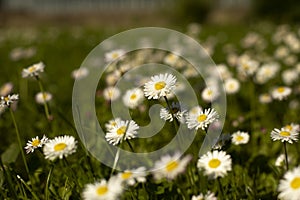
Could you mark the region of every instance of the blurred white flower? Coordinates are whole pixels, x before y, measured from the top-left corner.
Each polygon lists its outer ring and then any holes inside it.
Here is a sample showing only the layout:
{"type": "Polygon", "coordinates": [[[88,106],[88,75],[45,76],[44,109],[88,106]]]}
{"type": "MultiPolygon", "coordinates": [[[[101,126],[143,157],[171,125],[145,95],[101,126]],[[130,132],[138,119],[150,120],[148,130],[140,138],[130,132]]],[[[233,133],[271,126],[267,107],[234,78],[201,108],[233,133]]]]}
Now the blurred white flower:
{"type": "Polygon", "coordinates": [[[280,101],[286,98],[291,94],[292,90],[291,88],[284,86],[280,86],[282,87],[278,87],[272,90],[271,94],[274,100],[275,99],[280,100],[280,101]]]}
{"type": "Polygon", "coordinates": [[[5,83],[5,84],[1,86],[0,91],[0,96],[6,96],[12,92],[13,88],[13,84],[10,82],[9,82],[5,83]]]}
{"type": "Polygon", "coordinates": [[[245,144],[247,144],[249,141],[249,137],[250,137],[248,133],[246,132],[236,131],[238,132],[233,133],[232,136],[232,143],[236,145],[245,144]]]}
{"type": "Polygon", "coordinates": [[[270,64],[265,64],[260,67],[257,71],[255,78],[256,82],[260,84],[264,84],[265,83],[274,77],[279,70],[280,67],[279,67],[278,63],[268,63],[270,64]]]}
{"type": "Polygon", "coordinates": [[[38,104],[43,104],[47,102],[51,101],[52,97],[52,94],[48,92],[40,92],[36,94],[35,99],[38,104]]]}
{"type": "Polygon", "coordinates": [[[213,193],[210,191],[208,191],[205,195],[203,194],[202,193],[197,196],[193,195],[191,200],[217,200],[217,198],[214,193],[213,193]]]}
{"type": "Polygon", "coordinates": [[[234,94],[238,92],[240,88],[240,82],[236,79],[232,78],[228,78],[230,79],[225,80],[224,86],[225,86],[226,93],[229,94],[234,94]]]}
{"type": "Polygon", "coordinates": [[[204,88],[201,94],[202,99],[207,102],[211,102],[215,100],[219,97],[219,92],[217,87],[208,87],[204,88]]]}
{"type": "Polygon", "coordinates": [[[171,105],[171,110],[168,108],[161,108],[160,113],[160,118],[165,120],[166,121],[170,120],[168,121],[172,122],[173,120],[173,118],[172,113],[176,119],[181,123],[183,123],[185,122],[185,118],[186,110],[182,110],[179,103],[177,102],[173,102],[171,105]]]}
{"type": "Polygon", "coordinates": [[[105,179],[101,179],[101,180],[96,182],[92,184],[87,184],[84,188],[82,195],[83,199],[86,200],[117,200],[122,193],[123,191],[122,184],[122,180],[119,178],[115,176],[112,176],[107,182],[105,179]]]}
{"type": "Polygon", "coordinates": [[[284,84],[289,85],[290,85],[297,81],[299,77],[299,75],[297,71],[295,70],[297,69],[288,69],[282,72],[282,79],[284,83],[284,84]]]}
{"type": "Polygon", "coordinates": [[[139,183],[143,183],[146,182],[146,175],[147,177],[146,168],[144,167],[140,167],[136,169],[126,170],[123,172],[121,172],[117,175],[119,178],[120,179],[127,184],[127,185],[132,186],[137,182],[139,183]]]}
{"type": "Polygon", "coordinates": [[[113,87],[111,86],[106,88],[105,88],[103,92],[104,99],[108,101],[113,101],[119,98],[121,92],[120,91],[117,87],[113,87]]]}
{"type": "Polygon", "coordinates": [[[36,77],[39,76],[40,73],[44,71],[44,67],[45,67],[44,63],[40,62],[35,64],[34,64],[30,66],[29,67],[22,70],[22,77],[24,78],[36,76],[36,77]]]}
{"type": "Polygon", "coordinates": [[[142,103],[144,99],[144,94],[142,89],[138,88],[132,88],[134,89],[127,90],[124,96],[123,97],[123,101],[124,105],[128,107],[129,108],[134,109],[142,103]]]}
{"type": "Polygon", "coordinates": [[[85,77],[89,74],[89,70],[87,68],[83,67],[80,68],[72,71],[71,75],[74,79],[79,80],[85,77]]]}
{"type": "Polygon", "coordinates": [[[116,60],[120,58],[124,55],[125,55],[126,52],[122,49],[116,49],[118,50],[114,50],[109,52],[105,54],[105,61],[107,62],[111,62],[116,60]]]}
{"type": "Polygon", "coordinates": [[[155,179],[159,180],[163,178],[167,178],[168,180],[172,180],[176,178],[177,176],[185,171],[186,167],[190,161],[191,160],[191,156],[190,155],[186,155],[186,156],[180,159],[181,154],[178,152],[176,152],[173,156],[169,155],[162,156],[161,159],[155,162],[153,172],[152,172],[155,179]]]}
{"type": "Polygon", "coordinates": [[[262,93],[264,94],[259,95],[259,102],[263,104],[267,104],[271,102],[272,102],[272,98],[270,94],[266,93],[262,93]]]}

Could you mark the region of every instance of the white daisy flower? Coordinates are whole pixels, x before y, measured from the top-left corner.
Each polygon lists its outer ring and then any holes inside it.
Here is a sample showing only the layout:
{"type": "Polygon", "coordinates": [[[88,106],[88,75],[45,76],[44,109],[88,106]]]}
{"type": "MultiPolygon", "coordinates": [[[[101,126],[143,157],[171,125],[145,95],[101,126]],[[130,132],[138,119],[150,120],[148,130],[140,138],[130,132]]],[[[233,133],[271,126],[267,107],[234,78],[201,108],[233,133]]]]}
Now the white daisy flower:
{"type": "Polygon", "coordinates": [[[138,88],[132,88],[134,89],[127,90],[124,96],[123,97],[123,101],[124,105],[132,109],[134,109],[142,103],[144,99],[144,94],[142,89],[138,88]]]}
{"type": "Polygon", "coordinates": [[[285,128],[278,129],[276,128],[272,130],[271,134],[271,138],[273,141],[280,140],[282,142],[287,142],[293,144],[291,143],[296,142],[298,141],[298,137],[299,133],[297,132],[292,132],[285,128]]]}
{"type": "Polygon", "coordinates": [[[264,94],[259,95],[259,102],[263,104],[267,104],[271,102],[272,102],[272,98],[270,94],[266,93],[262,93],[264,94]]]}
{"type": "Polygon", "coordinates": [[[284,83],[284,84],[289,85],[290,85],[297,81],[299,77],[299,75],[296,69],[289,69],[282,72],[282,79],[284,83]]]}
{"type": "Polygon", "coordinates": [[[189,110],[188,115],[193,115],[198,116],[201,111],[202,111],[202,107],[198,105],[193,107],[189,110]]]}
{"type": "Polygon", "coordinates": [[[11,95],[5,96],[1,96],[0,107],[8,107],[14,102],[18,101],[19,99],[19,94],[13,94],[11,95]]]}
{"type": "Polygon", "coordinates": [[[214,193],[213,193],[210,191],[208,191],[205,195],[203,194],[202,193],[197,196],[193,195],[191,200],[217,200],[217,198],[214,193]]]}
{"type": "Polygon", "coordinates": [[[292,90],[291,88],[284,86],[280,86],[282,87],[278,87],[274,89],[273,90],[271,93],[271,94],[273,98],[281,101],[282,100],[289,96],[291,94],[292,90]]]}
{"type": "Polygon", "coordinates": [[[109,101],[113,101],[119,98],[120,94],[121,93],[119,89],[115,87],[108,87],[106,88],[105,88],[103,92],[103,97],[104,95],[105,100],[109,101]]]}
{"type": "Polygon", "coordinates": [[[279,67],[278,63],[268,63],[270,64],[265,64],[260,67],[257,71],[255,78],[257,83],[262,84],[266,83],[268,81],[274,77],[279,70],[280,67],[279,67]]]}
{"type": "Polygon", "coordinates": [[[31,139],[31,141],[28,141],[25,147],[23,148],[25,149],[27,154],[30,153],[34,152],[35,149],[39,147],[42,147],[48,140],[48,139],[44,134],[42,138],[43,139],[39,139],[39,138],[37,135],[36,137],[31,139]]]}
{"type": "Polygon", "coordinates": [[[107,181],[104,179],[101,180],[92,184],[87,184],[84,188],[82,195],[83,199],[86,200],[117,200],[122,193],[123,191],[122,185],[122,181],[117,177],[112,177],[107,181]]]}
{"type": "Polygon", "coordinates": [[[201,157],[198,161],[197,166],[200,170],[204,170],[204,174],[208,176],[210,178],[215,179],[219,177],[225,177],[223,176],[227,175],[228,171],[231,171],[232,167],[232,161],[230,155],[227,155],[226,152],[222,151],[212,151],[214,152],[209,152],[202,156],[201,157]]]}
{"type": "Polygon", "coordinates": [[[119,118],[114,118],[116,119],[109,120],[105,125],[107,131],[109,131],[117,126],[117,124],[121,122],[121,119],[119,118]]]}
{"type": "Polygon", "coordinates": [[[219,73],[221,77],[224,81],[225,80],[232,77],[232,75],[230,71],[229,71],[227,66],[224,64],[219,64],[216,66],[217,70],[218,73],[215,72],[217,71],[210,71],[209,74],[210,72],[212,76],[216,76],[217,75],[218,77],[219,73]]]}
{"type": "MultiPolygon", "coordinates": [[[[285,154],[281,154],[276,158],[275,162],[275,166],[280,167],[284,166],[285,164],[285,154]]],[[[288,161],[290,164],[292,160],[293,160],[291,156],[288,156],[288,161]]]]}
{"type": "Polygon", "coordinates": [[[240,88],[240,84],[238,80],[233,78],[228,78],[230,79],[225,80],[224,86],[225,86],[226,93],[229,94],[234,94],[238,92],[240,88]]]}
{"type": "Polygon", "coordinates": [[[219,93],[217,87],[207,87],[202,91],[201,95],[202,99],[207,102],[211,102],[215,100],[219,95],[219,93]]]}
{"type": "Polygon", "coordinates": [[[166,74],[162,74],[156,75],[151,77],[151,81],[145,83],[144,88],[144,92],[145,96],[149,99],[159,99],[160,97],[164,97],[168,94],[172,92],[175,89],[176,79],[177,81],[176,77],[171,74],[165,73],[166,74]]]}
{"type": "Polygon", "coordinates": [[[45,104],[43,103],[51,101],[52,97],[52,94],[48,92],[43,92],[45,93],[40,92],[38,93],[37,93],[35,97],[35,101],[39,104],[45,104]]]}
{"type": "Polygon", "coordinates": [[[12,92],[13,88],[13,84],[10,82],[6,83],[5,84],[1,86],[0,91],[0,96],[6,96],[12,92]]]}
{"type": "Polygon", "coordinates": [[[189,163],[192,157],[189,155],[186,156],[181,159],[179,159],[181,155],[179,152],[177,152],[172,156],[168,155],[162,156],[160,160],[156,161],[154,165],[154,171],[152,172],[155,179],[159,180],[163,178],[167,178],[169,180],[175,179],[178,175],[184,172],[188,163],[189,163]]]}
{"type": "Polygon", "coordinates": [[[137,131],[139,128],[139,126],[132,120],[128,121],[128,120],[125,121],[123,120],[119,121],[116,121],[116,124],[112,129],[108,130],[108,131],[105,137],[107,141],[111,144],[116,145],[124,140],[128,140],[136,137],[137,133],[137,131]]]}
{"type": "Polygon", "coordinates": [[[44,71],[44,67],[45,67],[44,63],[40,62],[35,64],[34,64],[27,68],[22,70],[22,77],[25,78],[30,77],[37,76],[42,72],[44,71]]]}
{"type": "Polygon", "coordinates": [[[256,61],[251,59],[247,56],[241,56],[243,57],[239,58],[238,65],[238,71],[244,75],[253,75],[255,73],[259,66],[259,63],[256,61]]]}
{"type": "Polygon", "coordinates": [[[174,67],[180,58],[179,56],[172,53],[169,54],[165,57],[163,61],[165,62],[163,63],[167,63],[166,64],[174,67]]]}
{"type": "Polygon", "coordinates": [[[60,136],[53,138],[55,139],[48,140],[48,142],[44,145],[43,149],[43,153],[44,153],[46,159],[48,159],[52,161],[56,159],[57,158],[62,159],[62,158],[72,154],[77,151],[76,150],[77,146],[77,142],[73,136],[63,135],[65,136],[60,136]]]}
{"type": "Polygon", "coordinates": [[[280,181],[278,189],[279,193],[278,198],[284,200],[299,200],[300,198],[300,165],[292,170],[289,171],[285,173],[284,177],[280,181]]]}
{"type": "Polygon", "coordinates": [[[161,108],[160,111],[160,118],[166,121],[170,121],[171,123],[173,120],[173,118],[172,113],[176,119],[181,123],[184,123],[185,121],[185,116],[186,112],[185,110],[181,111],[181,108],[179,103],[177,102],[173,102],[171,105],[171,110],[170,112],[169,108],[161,108]]]}
{"type": "Polygon", "coordinates": [[[283,127],[284,128],[291,132],[299,132],[300,130],[300,125],[298,124],[290,123],[292,124],[289,124],[283,127]]]}
{"type": "Polygon", "coordinates": [[[110,62],[114,61],[118,59],[126,53],[123,49],[116,49],[118,50],[114,50],[105,54],[105,60],[106,62],[110,62]]]}
{"type": "Polygon", "coordinates": [[[71,75],[74,79],[78,80],[83,78],[87,76],[89,74],[89,70],[87,68],[83,67],[80,68],[72,71],[71,75]]]}
{"type": "Polygon", "coordinates": [[[247,144],[249,141],[249,137],[250,137],[248,133],[246,132],[236,131],[238,132],[233,133],[232,136],[232,143],[236,145],[245,144],[247,144]]]}
{"type": "Polygon", "coordinates": [[[120,173],[117,175],[119,178],[120,179],[128,185],[131,186],[133,186],[136,182],[141,183],[142,183],[146,182],[146,175],[147,177],[146,168],[144,167],[138,167],[140,168],[129,170],[125,170],[125,171],[120,173]]]}
{"type": "Polygon", "coordinates": [[[198,109],[198,113],[194,115],[188,115],[186,118],[186,122],[189,129],[194,129],[194,127],[197,131],[200,127],[203,131],[210,124],[217,120],[219,116],[218,115],[216,111],[212,108],[208,108],[210,109],[201,110],[203,109],[199,110],[198,109]]]}

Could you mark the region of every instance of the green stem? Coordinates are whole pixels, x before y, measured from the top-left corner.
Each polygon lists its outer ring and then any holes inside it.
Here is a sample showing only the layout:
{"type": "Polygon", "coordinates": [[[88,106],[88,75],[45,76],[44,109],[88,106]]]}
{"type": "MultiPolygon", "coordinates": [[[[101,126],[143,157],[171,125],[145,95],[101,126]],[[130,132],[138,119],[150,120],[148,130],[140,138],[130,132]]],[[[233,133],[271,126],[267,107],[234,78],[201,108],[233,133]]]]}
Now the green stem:
{"type": "MultiPolygon", "coordinates": [[[[14,184],[12,182],[11,176],[10,174],[5,168],[3,164],[1,156],[0,157],[0,164],[3,171],[4,176],[8,183],[10,193],[11,193],[14,199],[18,199],[18,196],[15,189],[14,188],[14,184]]],[[[0,189],[1,191],[3,190],[1,189],[0,189]]]]}
{"type": "Polygon", "coordinates": [[[52,162],[50,170],[48,174],[47,179],[45,190],[45,199],[48,200],[49,198],[49,188],[48,190],[49,186],[51,177],[53,172],[54,166],[54,165],[52,162]]]}
{"type": "Polygon", "coordinates": [[[224,194],[223,188],[219,177],[218,176],[217,180],[219,188],[220,196],[219,194],[221,200],[222,199],[225,197],[224,194]]]}
{"type": "Polygon", "coordinates": [[[35,193],[33,191],[23,179],[18,175],[17,176],[17,177],[21,182],[28,190],[30,192],[34,199],[39,200],[39,199],[35,193]]]}
{"type": "Polygon", "coordinates": [[[113,167],[111,172],[110,177],[112,176],[116,168],[118,161],[120,152],[120,148],[118,148],[117,153],[116,153],[114,162],[113,167]]]}
{"type": "MultiPolygon", "coordinates": [[[[46,103],[45,98],[44,100],[44,104],[43,102],[46,118],[47,116],[47,120],[51,120],[50,114],[47,102],[46,103]]],[[[38,81],[39,87],[42,93],[43,97],[44,98],[44,93],[45,93],[41,80],[38,78],[40,77],[36,77],[37,81],[38,81]]]]}
{"type": "Polygon", "coordinates": [[[286,142],[283,142],[285,154],[285,159],[286,169],[288,172],[289,168],[288,157],[287,151],[286,142]]]}
{"type": "Polygon", "coordinates": [[[130,148],[133,153],[135,152],[130,142],[128,141],[130,140],[126,140],[126,141],[130,148]]]}
{"type": "Polygon", "coordinates": [[[13,110],[12,112],[12,108],[9,107],[10,112],[12,120],[13,120],[13,122],[17,136],[18,143],[21,154],[25,167],[26,171],[28,175],[28,177],[30,176],[29,171],[29,170],[26,160],[25,155],[24,153],[22,144],[19,131],[18,128],[14,115],[13,110]]]}

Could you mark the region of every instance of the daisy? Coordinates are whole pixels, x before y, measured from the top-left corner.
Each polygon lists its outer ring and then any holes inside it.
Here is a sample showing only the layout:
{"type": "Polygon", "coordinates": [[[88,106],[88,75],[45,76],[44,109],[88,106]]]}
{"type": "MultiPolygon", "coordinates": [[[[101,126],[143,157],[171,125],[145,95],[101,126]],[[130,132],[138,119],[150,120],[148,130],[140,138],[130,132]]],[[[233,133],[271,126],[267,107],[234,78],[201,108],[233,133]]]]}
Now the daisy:
{"type": "Polygon", "coordinates": [[[299,124],[296,124],[293,123],[289,124],[283,127],[284,128],[291,132],[299,132],[300,131],[300,127],[299,124]]]}
{"type": "Polygon", "coordinates": [[[72,71],[71,75],[74,79],[78,80],[83,78],[87,76],[89,74],[89,70],[87,68],[83,67],[80,68],[72,71]]]}
{"type": "Polygon", "coordinates": [[[201,95],[203,100],[207,102],[211,102],[215,100],[219,95],[219,93],[217,87],[207,87],[202,91],[201,95]]]}
{"type": "Polygon", "coordinates": [[[164,59],[164,63],[166,63],[166,64],[171,66],[175,66],[176,62],[181,58],[179,56],[172,53],[168,54],[164,59]]]}
{"type": "Polygon", "coordinates": [[[52,94],[48,92],[43,92],[45,93],[40,92],[36,94],[35,99],[38,104],[43,104],[50,101],[52,98],[52,94]]]}
{"type": "Polygon", "coordinates": [[[297,132],[292,132],[285,128],[278,129],[276,128],[274,129],[273,129],[271,133],[271,137],[273,141],[280,140],[282,142],[288,142],[292,144],[295,140],[295,142],[298,141],[298,137],[299,133],[297,132]]]}
{"type": "Polygon", "coordinates": [[[104,179],[102,179],[98,182],[96,182],[92,184],[87,184],[84,188],[82,195],[83,199],[86,200],[116,200],[121,195],[123,190],[122,185],[122,181],[117,177],[112,177],[107,181],[104,179]]]}
{"type": "Polygon", "coordinates": [[[116,49],[118,50],[114,50],[109,52],[105,54],[105,60],[106,62],[110,62],[114,61],[118,59],[126,53],[123,49],[116,49]]]}
{"type": "Polygon", "coordinates": [[[283,86],[279,87],[278,87],[274,89],[273,90],[271,93],[271,94],[273,98],[281,101],[282,100],[289,96],[291,94],[292,90],[291,88],[283,86]]]}
{"type": "Polygon", "coordinates": [[[274,77],[279,70],[280,67],[279,67],[278,63],[268,63],[270,64],[265,64],[260,67],[257,71],[255,78],[257,82],[258,83],[262,84],[265,83],[274,77]]]}
{"type": "Polygon", "coordinates": [[[231,171],[232,167],[232,161],[230,155],[227,155],[226,152],[222,151],[218,151],[214,150],[216,151],[206,153],[206,154],[201,157],[198,161],[197,166],[200,170],[204,170],[204,174],[208,176],[210,178],[215,179],[219,177],[223,177],[229,172],[227,171],[231,171]]]}
{"type": "Polygon", "coordinates": [[[231,79],[226,79],[225,84],[224,82],[225,89],[227,94],[234,94],[238,92],[240,88],[240,84],[238,80],[233,78],[229,78],[231,79]]]}
{"type": "Polygon", "coordinates": [[[232,143],[236,145],[245,144],[247,144],[249,140],[249,134],[246,132],[236,131],[238,132],[233,133],[232,138],[232,143]]]}
{"type": "MultiPolygon", "coordinates": [[[[275,166],[280,167],[284,166],[285,162],[285,154],[281,154],[276,158],[275,162],[275,166]]],[[[292,156],[288,156],[288,162],[291,163],[293,159],[292,156]]]]}
{"type": "Polygon", "coordinates": [[[1,86],[0,91],[0,96],[6,96],[12,92],[13,88],[13,84],[9,82],[7,83],[5,83],[5,84],[1,86]]]}
{"type": "Polygon", "coordinates": [[[53,138],[55,139],[48,140],[48,142],[44,145],[43,152],[45,156],[45,158],[50,160],[52,161],[56,159],[57,158],[62,159],[62,158],[72,154],[77,151],[76,150],[77,146],[77,142],[73,136],[63,135],[65,136],[60,136],[53,138]]]}
{"type": "Polygon", "coordinates": [[[180,123],[184,123],[185,121],[185,116],[186,112],[185,110],[181,111],[181,108],[179,103],[177,102],[173,102],[171,106],[171,112],[169,108],[161,108],[160,111],[160,118],[166,121],[170,120],[168,121],[172,122],[173,120],[173,115],[180,123]]]}
{"type": "Polygon", "coordinates": [[[193,115],[197,116],[202,110],[202,107],[198,105],[193,107],[189,110],[188,115],[193,115]]]}
{"type": "Polygon", "coordinates": [[[136,137],[137,133],[137,131],[139,128],[139,126],[133,120],[127,121],[129,120],[123,121],[125,120],[119,120],[121,121],[116,121],[116,124],[112,129],[108,130],[108,131],[105,137],[106,139],[110,144],[117,145],[117,144],[122,142],[122,140],[128,140],[136,137]]]}
{"type": "Polygon", "coordinates": [[[300,165],[292,170],[289,171],[285,173],[284,178],[280,180],[279,186],[278,189],[279,193],[278,198],[284,200],[300,200],[300,165]]]}
{"type": "Polygon", "coordinates": [[[144,94],[142,90],[143,89],[137,88],[132,88],[134,89],[127,90],[124,96],[123,97],[123,101],[124,105],[132,109],[136,108],[138,106],[143,102],[144,98],[144,94]]]}
{"type": "Polygon", "coordinates": [[[259,102],[263,104],[267,104],[271,102],[272,102],[272,98],[270,94],[264,93],[260,95],[259,96],[259,102]]]}
{"type": "Polygon", "coordinates": [[[247,56],[243,56],[239,59],[238,64],[238,71],[243,74],[246,75],[253,75],[255,73],[259,66],[259,63],[256,61],[251,59],[247,56]]]}
{"type": "Polygon", "coordinates": [[[19,94],[14,94],[6,96],[1,96],[0,107],[8,107],[14,102],[19,100],[19,94]]]}
{"type": "Polygon", "coordinates": [[[205,195],[203,194],[202,193],[197,196],[193,195],[191,200],[217,200],[217,198],[214,193],[213,193],[210,191],[208,191],[205,195]]]}
{"type": "Polygon", "coordinates": [[[147,176],[146,172],[146,168],[144,167],[138,167],[140,168],[129,170],[125,170],[125,171],[120,173],[117,175],[119,178],[120,179],[127,184],[127,185],[132,186],[137,182],[139,183],[143,183],[146,182],[146,176],[147,176]]]}
{"type": "Polygon", "coordinates": [[[28,141],[25,147],[23,148],[25,149],[27,154],[30,153],[34,152],[35,149],[39,147],[42,147],[48,140],[48,139],[44,134],[42,138],[43,139],[39,139],[39,138],[37,135],[36,137],[31,139],[31,141],[28,141]]]}
{"type": "Polygon", "coordinates": [[[198,110],[197,114],[189,115],[186,118],[186,122],[189,129],[194,129],[194,127],[197,131],[200,127],[204,131],[206,127],[207,128],[208,125],[212,123],[218,119],[218,115],[216,111],[212,108],[208,108],[210,109],[201,110],[198,110]]]}
{"type": "Polygon", "coordinates": [[[116,119],[109,120],[105,125],[107,131],[109,131],[115,127],[116,127],[119,122],[120,124],[121,119],[119,118],[114,118],[116,119]]]}
{"type": "Polygon", "coordinates": [[[156,75],[151,77],[151,81],[145,83],[144,88],[144,92],[145,96],[149,99],[159,99],[160,97],[164,97],[168,94],[172,92],[175,89],[176,79],[177,81],[176,77],[171,74],[165,73],[166,74],[162,74],[156,75]]]}
{"type": "Polygon", "coordinates": [[[283,82],[287,85],[290,85],[295,82],[299,79],[299,75],[296,69],[289,69],[282,72],[282,78],[283,82]]]}
{"type": "Polygon", "coordinates": [[[169,180],[175,179],[177,176],[185,171],[187,165],[191,159],[192,157],[189,155],[186,156],[181,159],[179,159],[181,155],[179,152],[176,152],[173,156],[167,155],[161,157],[161,159],[155,162],[154,167],[153,175],[156,180],[159,180],[163,178],[167,178],[169,180]]]}
{"type": "Polygon", "coordinates": [[[44,67],[45,67],[44,63],[40,62],[35,64],[34,64],[27,68],[22,70],[22,77],[24,78],[31,77],[35,76],[36,78],[39,74],[40,73],[44,71],[44,67]]]}
{"type": "Polygon", "coordinates": [[[104,89],[103,93],[105,100],[109,101],[113,101],[119,98],[120,94],[121,93],[119,89],[115,87],[106,87],[108,88],[104,89]]]}

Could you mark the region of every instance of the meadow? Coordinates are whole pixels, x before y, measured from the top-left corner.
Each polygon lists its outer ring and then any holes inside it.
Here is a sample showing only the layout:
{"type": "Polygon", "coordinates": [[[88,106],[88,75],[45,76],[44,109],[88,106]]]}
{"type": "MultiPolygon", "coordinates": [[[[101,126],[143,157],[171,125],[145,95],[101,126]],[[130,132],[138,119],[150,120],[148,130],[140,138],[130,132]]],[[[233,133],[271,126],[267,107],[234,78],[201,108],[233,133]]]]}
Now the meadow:
{"type": "MultiPolygon", "coordinates": [[[[74,81],[86,78],[89,72],[84,70],[78,71],[85,58],[94,47],[107,38],[121,31],[116,29],[111,30],[88,27],[32,27],[25,28],[9,27],[0,29],[0,58],[1,62],[0,91],[1,101],[0,106],[1,162],[0,173],[1,199],[193,199],[300,199],[300,147],[298,141],[300,104],[299,100],[300,90],[299,80],[300,68],[299,56],[300,48],[300,28],[295,25],[277,25],[266,22],[245,26],[220,26],[192,24],[178,30],[186,34],[201,44],[214,62],[222,81],[222,88],[226,94],[226,116],[221,116],[218,109],[211,107],[220,95],[220,87],[214,87],[212,82],[195,75],[190,63],[167,52],[156,50],[134,52],[127,58],[111,64],[108,70],[100,80],[95,95],[95,108],[98,121],[105,133],[107,144],[121,148],[129,152],[150,152],[161,148],[174,138],[179,127],[183,126],[193,134],[191,144],[185,152],[166,152],[159,160],[137,168],[129,168],[124,171],[118,171],[118,151],[110,152],[97,143],[97,138],[94,144],[87,143],[79,136],[73,119],[72,100],[74,81]],[[149,60],[153,62],[170,65],[178,74],[166,74],[154,73],[146,77],[139,77],[135,79],[138,83],[134,91],[123,90],[115,91],[114,84],[127,72],[134,69],[133,65],[139,65],[149,60]],[[179,73],[189,81],[197,97],[198,105],[187,109],[176,104],[177,99],[166,94],[173,93],[180,79],[179,73]],[[166,108],[157,115],[158,124],[165,123],[157,135],[146,139],[138,138],[140,126],[146,126],[150,121],[148,113],[150,107],[157,103],[166,108]],[[198,153],[210,126],[218,126],[218,120],[224,122],[221,135],[213,142],[208,151],[199,157],[198,153]],[[117,102],[128,109],[132,119],[113,119],[110,104],[117,102]],[[113,158],[112,167],[102,163],[86,149],[87,144],[113,158]],[[43,91],[44,95],[36,96],[43,91]]],[[[109,63],[122,55],[122,47],[116,47],[114,51],[107,51],[104,56],[109,63]]]]}

